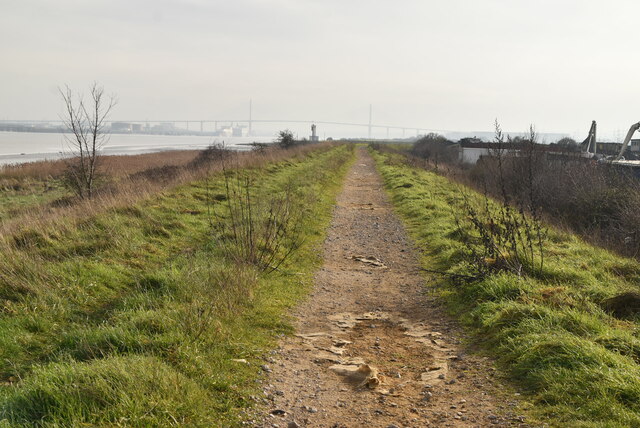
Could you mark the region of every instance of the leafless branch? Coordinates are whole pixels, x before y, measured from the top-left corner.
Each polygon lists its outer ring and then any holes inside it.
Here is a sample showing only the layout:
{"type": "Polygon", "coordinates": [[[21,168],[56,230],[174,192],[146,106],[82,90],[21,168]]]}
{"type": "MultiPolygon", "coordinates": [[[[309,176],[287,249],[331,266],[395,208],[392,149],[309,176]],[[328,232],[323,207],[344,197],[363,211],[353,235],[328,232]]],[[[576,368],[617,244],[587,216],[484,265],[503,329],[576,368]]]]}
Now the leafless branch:
{"type": "Polygon", "coordinates": [[[105,96],[103,87],[94,82],[91,86],[89,104],[85,102],[83,94],[79,93],[74,97],[73,93],[68,86],[59,89],[64,105],[64,112],[61,117],[68,132],[64,136],[68,149],[72,156],[68,164],[67,175],[67,182],[80,198],[92,198],[100,159],[100,151],[108,141],[109,136],[106,126],[109,115],[117,102],[114,96],[105,96]]]}

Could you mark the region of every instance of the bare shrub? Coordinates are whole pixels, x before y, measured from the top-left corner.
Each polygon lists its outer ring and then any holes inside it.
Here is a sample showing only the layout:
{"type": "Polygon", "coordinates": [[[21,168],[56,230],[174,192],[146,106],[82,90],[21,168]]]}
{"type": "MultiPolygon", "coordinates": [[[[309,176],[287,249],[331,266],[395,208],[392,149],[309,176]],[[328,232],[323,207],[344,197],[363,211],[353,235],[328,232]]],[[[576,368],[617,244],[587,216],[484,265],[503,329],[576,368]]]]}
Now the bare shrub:
{"type": "Polygon", "coordinates": [[[478,204],[462,191],[465,219],[456,215],[459,232],[468,243],[469,259],[480,277],[496,270],[506,270],[517,275],[541,273],[544,265],[544,241],[547,234],[540,217],[539,197],[540,191],[537,170],[541,165],[540,157],[536,149],[536,135],[532,126],[528,139],[522,142],[521,152],[514,152],[505,145],[505,138],[499,125],[496,121],[495,145],[491,158],[493,162],[486,170],[487,174],[482,176],[483,200],[478,204]],[[500,195],[496,201],[490,197],[490,185],[494,194],[500,195]],[[507,176],[518,177],[518,180],[510,180],[507,176]]]}
{"type": "Polygon", "coordinates": [[[296,196],[292,182],[287,183],[283,189],[267,192],[257,187],[256,180],[251,171],[242,171],[238,169],[229,169],[225,167],[224,173],[226,200],[223,201],[230,224],[221,223],[213,226],[219,229],[215,231],[228,257],[236,262],[254,265],[262,272],[273,272],[302,244],[300,229],[302,225],[303,213],[301,203],[296,196]]]}
{"type": "Polygon", "coordinates": [[[65,107],[63,118],[64,124],[68,132],[65,137],[73,157],[68,160],[65,178],[65,183],[82,199],[92,197],[98,173],[98,168],[100,157],[100,151],[109,138],[106,128],[106,121],[116,102],[114,97],[105,98],[104,89],[95,82],[90,89],[90,99],[87,105],[82,95],[78,95],[75,102],[71,89],[67,87],[60,91],[65,107]]]}

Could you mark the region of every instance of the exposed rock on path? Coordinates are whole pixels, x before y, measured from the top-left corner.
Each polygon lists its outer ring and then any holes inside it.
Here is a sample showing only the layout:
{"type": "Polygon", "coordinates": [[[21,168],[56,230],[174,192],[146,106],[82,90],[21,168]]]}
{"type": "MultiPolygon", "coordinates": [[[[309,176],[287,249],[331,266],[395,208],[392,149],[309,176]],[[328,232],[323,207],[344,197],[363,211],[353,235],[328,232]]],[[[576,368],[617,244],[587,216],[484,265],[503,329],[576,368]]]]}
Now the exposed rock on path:
{"type": "Polygon", "coordinates": [[[503,389],[494,378],[494,371],[487,359],[467,354],[460,342],[461,332],[454,322],[444,314],[439,302],[425,294],[424,279],[420,273],[417,253],[412,247],[400,222],[393,212],[372,158],[360,147],[357,161],[348,174],[344,189],[338,198],[332,223],[324,246],[325,264],[316,276],[315,289],[307,300],[295,312],[298,334],[283,339],[264,385],[268,404],[262,426],[341,427],[409,427],[524,426],[517,412],[513,393],[503,389]]]}

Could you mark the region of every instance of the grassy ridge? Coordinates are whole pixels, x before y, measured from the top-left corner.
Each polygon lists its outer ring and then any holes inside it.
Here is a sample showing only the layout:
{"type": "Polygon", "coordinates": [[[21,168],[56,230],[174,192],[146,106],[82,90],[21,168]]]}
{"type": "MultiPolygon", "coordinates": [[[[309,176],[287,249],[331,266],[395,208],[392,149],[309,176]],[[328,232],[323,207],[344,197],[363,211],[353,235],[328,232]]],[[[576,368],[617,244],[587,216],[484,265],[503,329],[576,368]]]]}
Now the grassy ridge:
{"type": "Polygon", "coordinates": [[[226,260],[217,239],[212,238],[209,222],[224,223],[229,221],[222,202],[211,205],[206,201],[224,199],[224,182],[219,174],[208,180],[183,185],[132,206],[114,209],[68,225],[44,230],[24,230],[14,237],[14,247],[4,250],[0,280],[1,311],[0,332],[0,426],[77,426],[81,425],[116,426],[231,426],[238,423],[242,411],[254,404],[248,397],[256,393],[260,359],[273,344],[276,335],[290,330],[283,312],[305,293],[319,260],[315,250],[329,221],[333,200],[353,153],[347,145],[314,152],[300,160],[281,162],[247,170],[258,184],[257,193],[276,194],[295,180],[296,191],[306,203],[313,194],[313,203],[305,205],[306,213],[302,231],[306,244],[276,272],[264,277],[249,266],[241,266],[226,260]],[[245,358],[249,364],[232,360],[245,358]]]}
{"type": "MultiPolygon", "coordinates": [[[[521,278],[507,273],[499,273],[473,283],[436,282],[436,288],[450,304],[452,309],[475,332],[479,344],[496,357],[507,375],[527,392],[534,403],[533,415],[555,426],[604,427],[640,426],[640,331],[638,319],[617,320],[601,309],[600,302],[623,291],[637,290],[640,279],[640,264],[586,244],[574,236],[551,230],[546,245],[546,259],[544,271],[536,277],[521,278]]],[[[431,172],[406,166],[400,155],[373,153],[397,210],[405,221],[412,236],[423,251],[425,267],[459,273],[471,272],[464,256],[465,248],[457,229],[454,212],[463,213],[461,190],[481,204],[480,195],[431,172]]]]}

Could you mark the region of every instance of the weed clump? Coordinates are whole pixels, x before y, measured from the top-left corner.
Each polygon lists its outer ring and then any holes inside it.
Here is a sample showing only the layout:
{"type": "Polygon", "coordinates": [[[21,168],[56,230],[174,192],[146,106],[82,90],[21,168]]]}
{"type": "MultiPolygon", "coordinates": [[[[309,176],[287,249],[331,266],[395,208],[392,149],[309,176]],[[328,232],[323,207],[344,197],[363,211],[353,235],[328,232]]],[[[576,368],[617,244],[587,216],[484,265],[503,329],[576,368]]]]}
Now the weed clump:
{"type": "Polygon", "coordinates": [[[626,292],[607,299],[602,302],[602,306],[604,310],[619,318],[637,318],[640,314],[640,293],[636,292],[626,292]]]}

